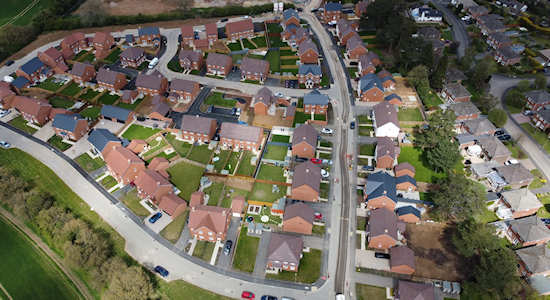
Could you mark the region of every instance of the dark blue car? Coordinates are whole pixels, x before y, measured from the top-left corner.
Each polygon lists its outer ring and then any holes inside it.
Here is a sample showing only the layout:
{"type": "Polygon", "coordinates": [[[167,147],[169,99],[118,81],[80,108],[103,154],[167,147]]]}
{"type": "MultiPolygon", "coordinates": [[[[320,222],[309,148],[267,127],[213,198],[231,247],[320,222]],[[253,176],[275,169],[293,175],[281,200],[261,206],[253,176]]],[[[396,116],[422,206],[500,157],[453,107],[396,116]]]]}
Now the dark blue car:
{"type": "Polygon", "coordinates": [[[158,267],[157,265],[154,269],[155,272],[160,274],[163,277],[167,277],[169,273],[166,269],[159,265],[158,267]]]}
{"type": "Polygon", "coordinates": [[[160,212],[158,212],[149,218],[149,222],[152,224],[159,220],[162,217],[162,213],[160,212]]]}

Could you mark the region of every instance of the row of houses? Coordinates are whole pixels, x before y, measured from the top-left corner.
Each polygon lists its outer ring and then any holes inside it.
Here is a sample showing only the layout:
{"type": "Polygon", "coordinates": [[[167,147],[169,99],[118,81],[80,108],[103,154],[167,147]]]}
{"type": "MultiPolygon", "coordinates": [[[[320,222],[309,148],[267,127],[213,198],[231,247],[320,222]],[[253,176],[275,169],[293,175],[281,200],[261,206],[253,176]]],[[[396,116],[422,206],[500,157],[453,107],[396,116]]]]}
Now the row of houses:
{"type": "MultiPolygon", "coordinates": [[[[323,7],[323,11],[321,16],[321,20],[325,23],[330,24],[334,24],[341,19],[345,17],[343,10],[343,5],[339,2],[326,2],[323,7]]],[[[375,1],[369,0],[363,0],[356,3],[353,8],[354,17],[359,18],[366,14],[369,4],[375,1]]]]}

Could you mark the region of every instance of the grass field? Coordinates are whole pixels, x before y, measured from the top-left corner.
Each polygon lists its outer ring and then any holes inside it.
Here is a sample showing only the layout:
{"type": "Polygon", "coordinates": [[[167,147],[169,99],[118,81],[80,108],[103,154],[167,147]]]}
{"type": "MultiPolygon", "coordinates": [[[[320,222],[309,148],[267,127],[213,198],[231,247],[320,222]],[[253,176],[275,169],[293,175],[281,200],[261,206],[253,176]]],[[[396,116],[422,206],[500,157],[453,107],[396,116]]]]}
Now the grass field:
{"type": "MultiPolygon", "coordinates": [[[[34,0],[2,0],[2,12],[0,12],[0,25],[4,25],[14,17],[20,13],[30,5],[34,0]]],[[[44,10],[52,6],[55,0],[41,0],[33,6],[13,22],[14,25],[26,25],[30,23],[35,15],[40,14],[44,10]]]]}
{"type": "Polygon", "coordinates": [[[247,39],[243,39],[243,46],[246,48],[251,49],[255,49],[257,48],[251,41],[247,39]]]}
{"type": "Polygon", "coordinates": [[[208,150],[208,145],[194,145],[192,149],[191,148],[191,153],[189,154],[188,159],[204,164],[206,164],[210,161],[213,151],[209,149],[208,150]]]}
{"type": "Polygon", "coordinates": [[[148,138],[154,134],[160,131],[160,129],[155,129],[142,126],[133,124],[124,132],[125,133],[121,136],[129,140],[137,139],[141,139],[144,140],[148,138]]]}
{"type": "Polygon", "coordinates": [[[48,143],[56,148],[61,151],[64,151],[70,148],[73,145],[63,142],[62,138],[56,135],[53,135],[48,141],[48,143]]]}
{"type": "MultiPolygon", "coordinates": [[[[0,266],[0,281],[2,285],[13,299],[77,299],[82,297],[70,281],[47,256],[37,249],[27,237],[2,218],[0,218],[0,237],[2,241],[2,247],[0,247],[0,258],[3,262],[0,266]]],[[[3,294],[1,298],[4,299],[3,294]]]]}
{"type": "Polygon", "coordinates": [[[397,161],[400,163],[405,162],[409,163],[415,167],[416,171],[415,179],[419,182],[423,182],[432,183],[435,179],[440,178],[444,178],[445,174],[436,172],[432,170],[426,162],[424,157],[423,157],[421,149],[408,146],[403,146],[405,147],[401,147],[401,151],[397,161]]]}
{"type": "Polygon", "coordinates": [[[86,153],[83,154],[75,158],[75,160],[85,171],[90,172],[94,171],[100,168],[105,165],[105,163],[100,157],[93,159],[86,153]]]}
{"type": "Polygon", "coordinates": [[[23,117],[22,116],[18,116],[7,123],[9,124],[28,133],[32,135],[33,134],[38,130],[34,128],[26,125],[27,123],[27,121],[23,119],[23,117]]]}
{"type": "Polygon", "coordinates": [[[98,118],[100,114],[101,108],[97,107],[87,107],[87,108],[80,112],[80,114],[84,117],[92,119],[96,119],[98,118]]]}
{"type": "Polygon", "coordinates": [[[277,50],[271,50],[267,52],[264,59],[268,61],[270,65],[270,70],[272,73],[275,72],[279,72],[280,70],[280,52],[277,50]]]}
{"type": "Polygon", "coordinates": [[[171,181],[176,187],[182,191],[179,196],[188,201],[190,200],[190,196],[193,192],[197,191],[200,184],[200,179],[204,171],[204,169],[200,167],[183,162],[180,162],[167,170],[171,177],[171,181]]]}
{"type": "Polygon", "coordinates": [[[290,281],[306,283],[314,283],[318,279],[320,275],[321,255],[322,254],[321,250],[315,249],[310,249],[310,253],[303,252],[303,256],[298,267],[298,272],[291,272],[283,271],[276,275],[274,274],[267,274],[266,277],[274,279],[290,281]]]}
{"type": "Polygon", "coordinates": [[[245,151],[240,163],[236,174],[241,175],[248,176],[252,176],[254,173],[256,166],[250,163],[252,158],[255,155],[250,151],[245,151]]]}
{"type": "Polygon", "coordinates": [[[212,105],[231,108],[235,106],[237,102],[237,100],[231,99],[225,99],[223,98],[223,94],[218,92],[213,92],[205,99],[204,103],[208,105],[212,105]]]}
{"type": "Polygon", "coordinates": [[[288,147],[284,146],[274,145],[268,145],[265,153],[264,154],[263,158],[268,159],[283,161],[284,161],[285,158],[288,150],[288,147]]]}
{"type": "Polygon", "coordinates": [[[177,242],[185,225],[188,215],[188,210],[177,217],[167,226],[160,232],[161,235],[168,240],[173,243],[177,242]]]}
{"type": "Polygon", "coordinates": [[[108,190],[113,187],[117,184],[117,182],[114,177],[110,176],[107,176],[100,181],[101,185],[107,190],[108,190]]]}
{"type": "Polygon", "coordinates": [[[233,264],[233,268],[246,272],[251,273],[253,272],[255,263],[256,256],[260,240],[259,238],[247,236],[247,228],[244,226],[242,226],[241,230],[234,255],[233,264]]]}
{"type": "Polygon", "coordinates": [[[71,100],[63,97],[58,96],[54,96],[49,99],[49,103],[55,108],[63,108],[67,109],[73,106],[74,105],[74,101],[71,100]]]}
{"type": "Polygon", "coordinates": [[[415,109],[400,109],[398,113],[398,117],[399,121],[423,121],[421,113],[419,109],[417,108],[413,108],[415,109]]]}

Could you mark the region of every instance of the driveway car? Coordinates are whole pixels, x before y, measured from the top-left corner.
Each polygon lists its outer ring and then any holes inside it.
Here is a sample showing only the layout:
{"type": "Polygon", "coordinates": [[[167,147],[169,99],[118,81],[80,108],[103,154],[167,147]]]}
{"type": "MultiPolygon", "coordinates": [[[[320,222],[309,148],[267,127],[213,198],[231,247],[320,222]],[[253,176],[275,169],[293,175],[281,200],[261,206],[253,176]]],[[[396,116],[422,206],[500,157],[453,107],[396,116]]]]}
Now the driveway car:
{"type": "Polygon", "coordinates": [[[14,62],[14,60],[9,60],[4,64],[7,66],[11,66],[14,62]]]}
{"type": "Polygon", "coordinates": [[[318,212],[315,212],[314,215],[314,219],[317,220],[322,220],[323,216],[322,213],[318,212]]]}
{"type": "Polygon", "coordinates": [[[153,216],[152,215],[149,219],[149,221],[152,225],[153,224],[157,221],[162,217],[162,213],[160,212],[155,213],[153,216]]]}
{"type": "Polygon", "coordinates": [[[233,242],[231,240],[227,240],[225,243],[225,245],[223,251],[225,255],[229,255],[231,252],[233,242]]]}
{"type": "Polygon", "coordinates": [[[243,291],[241,295],[241,298],[244,299],[255,299],[255,297],[254,293],[247,291],[243,291]]]}
{"type": "Polygon", "coordinates": [[[498,139],[502,141],[506,141],[511,140],[511,136],[507,134],[503,134],[505,135],[501,135],[497,137],[498,139]]]}
{"type": "Polygon", "coordinates": [[[154,271],[159,274],[163,277],[167,277],[169,274],[169,272],[163,267],[159,265],[154,268],[154,271]]]}
{"type": "Polygon", "coordinates": [[[322,128],[321,131],[322,134],[329,134],[329,135],[333,134],[333,129],[327,128],[322,128]]]}
{"type": "Polygon", "coordinates": [[[261,298],[261,300],[277,300],[277,297],[269,295],[263,295],[261,298]]]}
{"type": "Polygon", "coordinates": [[[11,144],[5,141],[0,141],[0,147],[1,147],[6,149],[11,147],[11,144]]]}
{"type": "Polygon", "coordinates": [[[323,169],[321,169],[321,176],[324,178],[328,178],[330,175],[331,174],[327,171],[323,169]]]}
{"type": "Polygon", "coordinates": [[[355,121],[352,121],[350,124],[350,129],[353,129],[351,130],[355,129],[355,121]]]}
{"type": "Polygon", "coordinates": [[[311,158],[311,162],[315,164],[322,164],[322,159],[315,158],[311,158]]]}

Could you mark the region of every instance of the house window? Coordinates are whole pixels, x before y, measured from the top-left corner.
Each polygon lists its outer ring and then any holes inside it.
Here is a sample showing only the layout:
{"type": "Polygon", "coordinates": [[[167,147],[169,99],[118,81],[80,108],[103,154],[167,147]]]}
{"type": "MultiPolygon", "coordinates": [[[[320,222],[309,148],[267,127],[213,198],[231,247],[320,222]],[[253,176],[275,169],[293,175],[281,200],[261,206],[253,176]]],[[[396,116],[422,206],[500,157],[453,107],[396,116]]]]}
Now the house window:
{"type": "Polygon", "coordinates": [[[213,233],[212,232],[208,232],[208,234],[210,237],[213,233]]]}
{"type": "Polygon", "coordinates": [[[201,234],[202,236],[203,232],[202,229],[201,231],[200,229],[199,234],[201,234]]]}

